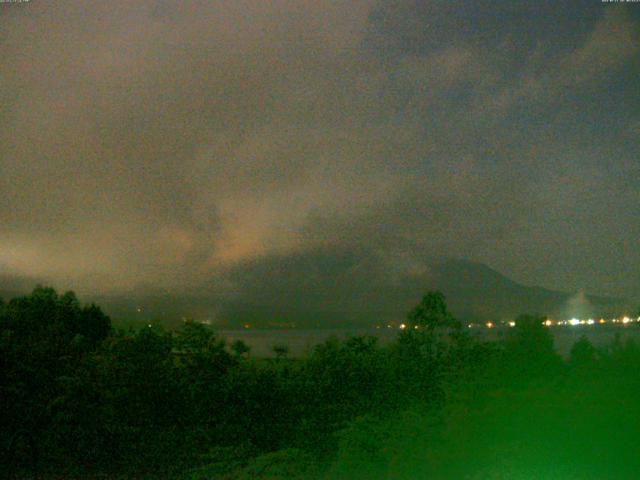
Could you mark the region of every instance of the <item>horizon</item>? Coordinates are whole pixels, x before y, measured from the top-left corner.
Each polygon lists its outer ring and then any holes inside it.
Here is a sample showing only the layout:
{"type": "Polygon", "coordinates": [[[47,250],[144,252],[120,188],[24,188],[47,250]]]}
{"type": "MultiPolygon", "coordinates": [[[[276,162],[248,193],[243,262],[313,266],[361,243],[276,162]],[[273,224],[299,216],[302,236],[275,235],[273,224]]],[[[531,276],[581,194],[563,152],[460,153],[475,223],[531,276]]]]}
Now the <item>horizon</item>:
{"type": "MultiPolygon", "coordinates": [[[[254,278],[253,286],[264,290],[261,303],[252,303],[241,295],[225,297],[209,295],[204,291],[185,294],[155,287],[97,295],[81,295],[82,302],[99,304],[120,325],[144,325],[151,322],[174,328],[188,319],[223,329],[286,329],[397,328],[406,321],[407,309],[428,291],[443,291],[453,313],[463,324],[473,326],[508,326],[519,314],[536,313],[552,320],[554,325],[568,325],[577,318],[585,325],[587,320],[597,323],[623,323],[622,318],[631,316],[633,323],[638,306],[633,300],[595,295],[585,292],[553,291],[537,285],[529,286],[517,283],[487,265],[466,260],[447,258],[433,263],[427,275],[396,277],[392,283],[385,277],[386,271],[365,270],[365,278],[349,277],[348,282],[365,285],[356,293],[359,300],[355,302],[351,293],[341,298],[338,293],[344,285],[327,285],[327,281],[316,283],[311,290],[324,292],[323,296],[316,298],[307,295],[308,287],[302,290],[296,280],[284,284],[277,278],[269,278],[269,287],[265,286],[261,274],[254,278]],[[376,291],[390,287],[393,291],[382,300],[376,297],[376,291]],[[286,299],[291,296],[297,298],[294,306],[286,299]],[[382,282],[374,280],[379,273],[383,275],[382,282]],[[507,304],[499,299],[509,297],[507,304]]],[[[14,282],[10,289],[11,282],[0,276],[0,298],[8,299],[29,294],[36,285],[49,286],[61,292],[72,290],[45,282],[14,282]]],[[[291,277],[297,270],[294,263],[289,272],[279,271],[277,276],[291,277]]],[[[330,274],[329,282],[335,281],[330,274]]]]}

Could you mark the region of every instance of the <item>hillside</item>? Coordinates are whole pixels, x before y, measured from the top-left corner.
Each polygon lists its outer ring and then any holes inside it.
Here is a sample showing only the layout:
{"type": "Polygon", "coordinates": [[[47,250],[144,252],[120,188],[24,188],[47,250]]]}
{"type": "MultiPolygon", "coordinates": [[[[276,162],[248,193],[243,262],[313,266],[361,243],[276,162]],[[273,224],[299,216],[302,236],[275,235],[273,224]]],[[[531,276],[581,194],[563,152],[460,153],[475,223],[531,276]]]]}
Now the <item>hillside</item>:
{"type": "MultiPolygon", "coordinates": [[[[460,259],[425,258],[408,260],[401,257],[383,257],[370,252],[345,251],[339,254],[318,250],[285,257],[273,256],[237,265],[190,292],[181,294],[160,289],[142,288],[119,295],[95,295],[86,299],[102,305],[115,319],[134,323],[153,320],[168,324],[177,323],[183,316],[206,320],[220,327],[236,327],[247,323],[257,326],[279,326],[291,324],[305,328],[331,328],[357,325],[364,326],[402,320],[407,311],[418,302],[424,292],[438,289],[446,295],[448,304],[455,315],[465,321],[505,320],[524,312],[536,312],[558,318],[620,315],[629,305],[622,299],[557,291],[517,283],[484,264],[460,259]]],[[[11,277],[0,277],[0,296],[8,298],[31,288],[27,281],[11,277]]]]}

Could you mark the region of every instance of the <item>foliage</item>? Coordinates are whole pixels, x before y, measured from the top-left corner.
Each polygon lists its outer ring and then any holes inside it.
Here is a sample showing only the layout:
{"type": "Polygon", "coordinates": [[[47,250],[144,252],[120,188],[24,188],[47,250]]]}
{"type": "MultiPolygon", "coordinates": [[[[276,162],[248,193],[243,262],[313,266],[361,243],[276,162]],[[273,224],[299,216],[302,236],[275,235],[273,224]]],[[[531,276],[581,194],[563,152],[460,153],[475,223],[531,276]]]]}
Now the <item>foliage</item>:
{"type": "Polygon", "coordinates": [[[426,328],[430,330],[440,327],[448,327],[459,326],[459,322],[457,322],[448,310],[444,296],[441,292],[435,291],[431,291],[424,295],[421,301],[415,308],[411,310],[407,316],[407,321],[410,328],[416,326],[426,328]]]}
{"type": "Polygon", "coordinates": [[[287,345],[283,344],[277,344],[272,347],[272,350],[276,358],[276,359],[281,360],[287,357],[289,353],[289,348],[287,345]]]}
{"type": "Polygon", "coordinates": [[[572,346],[570,353],[570,365],[578,369],[588,369],[593,367],[596,361],[596,356],[597,354],[596,349],[587,338],[585,335],[582,335],[578,341],[572,346]]]}
{"type": "Polygon", "coordinates": [[[107,316],[96,306],[82,306],[73,293],[58,295],[53,289],[37,287],[31,295],[0,303],[0,418],[2,422],[2,464],[9,475],[20,477],[64,478],[315,478],[544,478],[556,473],[564,478],[633,478],[640,465],[632,450],[617,447],[636,442],[640,415],[640,347],[618,337],[609,348],[596,349],[583,337],[574,345],[567,363],[556,354],[549,329],[543,326],[544,317],[533,315],[520,316],[503,341],[481,342],[457,328],[440,293],[430,292],[409,316],[412,323],[391,344],[381,347],[375,337],[330,338],[305,357],[291,357],[285,344],[274,350],[274,358],[253,358],[242,341],[228,346],[210,327],[189,320],[172,332],[153,325],[129,332],[113,331],[107,316]]]}
{"type": "Polygon", "coordinates": [[[240,357],[247,355],[250,353],[251,349],[244,341],[238,339],[232,343],[231,348],[235,355],[239,356],[240,357]]]}
{"type": "Polygon", "coordinates": [[[504,372],[511,380],[522,382],[538,377],[551,377],[558,372],[562,362],[554,347],[553,337],[549,329],[544,326],[545,316],[524,314],[516,318],[515,327],[510,329],[505,343],[504,372]]]}

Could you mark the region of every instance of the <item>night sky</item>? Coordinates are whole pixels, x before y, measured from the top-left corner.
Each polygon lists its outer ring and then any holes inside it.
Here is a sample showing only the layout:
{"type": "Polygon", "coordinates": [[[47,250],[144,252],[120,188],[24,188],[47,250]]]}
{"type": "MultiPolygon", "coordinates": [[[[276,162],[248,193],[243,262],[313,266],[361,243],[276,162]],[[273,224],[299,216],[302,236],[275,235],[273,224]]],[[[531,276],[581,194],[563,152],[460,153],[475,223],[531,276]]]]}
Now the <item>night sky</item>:
{"type": "Polygon", "coordinates": [[[242,281],[242,267],[261,260],[283,265],[319,248],[342,259],[350,252],[372,251],[398,269],[425,270],[424,255],[464,258],[487,264],[519,282],[555,289],[640,298],[640,3],[610,4],[598,0],[566,2],[299,0],[138,0],[35,0],[0,4],[0,274],[11,277],[41,279],[87,294],[117,292],[152,286],[186,294],[205,285],[233,292],[242,281]]]}

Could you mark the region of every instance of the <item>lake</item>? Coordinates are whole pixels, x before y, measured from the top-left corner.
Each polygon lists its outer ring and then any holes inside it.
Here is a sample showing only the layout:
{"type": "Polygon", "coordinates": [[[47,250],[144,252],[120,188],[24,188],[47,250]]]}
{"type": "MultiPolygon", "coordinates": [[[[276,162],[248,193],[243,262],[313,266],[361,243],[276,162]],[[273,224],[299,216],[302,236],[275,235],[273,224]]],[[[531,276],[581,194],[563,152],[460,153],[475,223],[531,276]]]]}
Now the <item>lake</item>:
{"type": "MultiPolygon", "coordinates": [[[[223,330],[219,331],[220,336],[230,343],[236,340],[241,340],[251,347],[251,355],[258,357],[268,357],[273,356],[272,347],[276,345],[287,345],[291,356],[303,356],[311,352],[316,345],[325,341],[332,336],[342,339],[358,335],[370,335],[378,338],[379,344],[384,345],[392,341],[397,337],[399,330],[383,328],[346,328],[344,329],[313,329],[265,330],[257,329],[223,330]]],[[[556,349],[562,356],[568,356],[572,346],[583,334],[597,347],[607,346],[613,342],[615,336],[618,332],[623,342],[630,338],[640,343],[640,325],[587,325],[550,327],[553,334],[556,349]]],[[[471,336],[486,340],[499,340],[507,334],[508,328],[498,328],[488,329],[484,327],[478,327],[470,331],[471,336]]]]}

